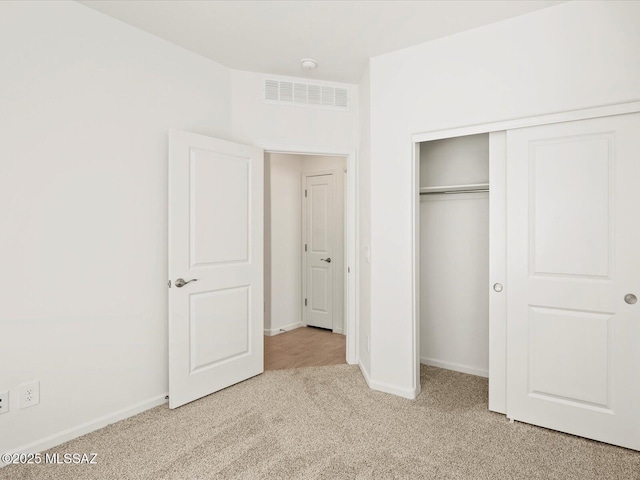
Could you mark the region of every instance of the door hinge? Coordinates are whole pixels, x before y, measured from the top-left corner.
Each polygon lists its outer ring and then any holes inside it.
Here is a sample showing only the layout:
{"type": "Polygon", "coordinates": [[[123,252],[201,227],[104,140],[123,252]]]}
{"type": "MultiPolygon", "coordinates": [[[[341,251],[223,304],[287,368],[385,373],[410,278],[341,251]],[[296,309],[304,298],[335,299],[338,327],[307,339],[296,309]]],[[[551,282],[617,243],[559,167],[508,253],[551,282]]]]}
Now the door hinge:
{"type": "Polygon", "coordinates": [[[348,273],[350,273],[350,267],[348,267],[348,273]]]}
{"type": "Polygon", "coordinates": [[[305,242],[304,251],[307,252],[307,245],[305,242]]]}
{"type": "Polygon", "coordinates": [[[305,189],[305,197],[307,197],[307,189],[305,189]]]}
{"type": "Polygon", "coordinates": [[[168,283],[168,287],[171,288],[171,280],[169,280],[168,283]]]}
{"type": "Polygon", "coordinates": [[[307,299],[306,297],[304,302],[305,306],[307,306],[307,299]]]}

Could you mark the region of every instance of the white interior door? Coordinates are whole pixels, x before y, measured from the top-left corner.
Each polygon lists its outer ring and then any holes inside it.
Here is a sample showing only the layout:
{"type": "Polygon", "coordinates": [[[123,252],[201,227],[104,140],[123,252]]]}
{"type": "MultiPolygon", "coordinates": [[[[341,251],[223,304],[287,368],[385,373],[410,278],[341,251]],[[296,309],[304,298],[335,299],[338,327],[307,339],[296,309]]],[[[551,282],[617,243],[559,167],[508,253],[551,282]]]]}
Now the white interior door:
{"type": "Polygon", "coordinates": [[[335,191],[333,174],[306,176],[305,205],[305,280],[305,299],[303,307],[305,311],[305,324],[329,329],[333,329],[333,273],[334,263],[332,257],[334,251],[336,230],[335,226],[333,204],[335,191]]]}
{"type": "Polygon", "coordinates": [[[174,408],[263,372],[263,151],[256,148],[180,131],[171,131],[169,137],[169,274],[171,283],[169,291],[169,406],[174,408]],[[180,279],[187,281],[182,287],[180,279]]]}
{"type": "Polygon", "coordinates": [[[513,130],[507,133],[507,317],[507,414],[510,418],[609,443],[640,450],[640,306],[633,295],[640,295],[640,224],[637,219],[640,202],[640,113],[513,130]]]}

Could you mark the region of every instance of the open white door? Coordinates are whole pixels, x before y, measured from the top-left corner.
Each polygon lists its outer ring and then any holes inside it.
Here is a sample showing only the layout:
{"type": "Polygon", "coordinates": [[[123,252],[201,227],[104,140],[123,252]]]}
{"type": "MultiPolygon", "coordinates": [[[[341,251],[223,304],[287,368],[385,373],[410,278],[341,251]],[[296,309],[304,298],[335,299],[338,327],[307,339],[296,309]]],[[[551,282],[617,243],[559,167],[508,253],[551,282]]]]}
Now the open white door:
{"type": "Polygon", "coordinates": [[[335,183],[333,174],[306,176],[305,197],[304,207],[305,229],[304,233],[305,251],[305,283],[304,320],[307,325],[329,329],[333,329],[333,267],[335,263],[331,257],[334,251],[336,228],[334,218],[334,207],[335,183]]]}
{"type": "Polygon", "coordinates": [[[174,408],[234,384],[263,372],[263,153],[260,149],[181,131],[171,131],[169,135],[169,315],[169,407],[174,408]]]}
{"type": "Polygon", "coordinates": [[[633,449],[640,450],[640,304],[636,303],[636,296],[640,295],[640,223],[637,216],[640,203],[640,113],[513,130],[507,132],[507,379],[507,416],[513,419],[633,449]]]}

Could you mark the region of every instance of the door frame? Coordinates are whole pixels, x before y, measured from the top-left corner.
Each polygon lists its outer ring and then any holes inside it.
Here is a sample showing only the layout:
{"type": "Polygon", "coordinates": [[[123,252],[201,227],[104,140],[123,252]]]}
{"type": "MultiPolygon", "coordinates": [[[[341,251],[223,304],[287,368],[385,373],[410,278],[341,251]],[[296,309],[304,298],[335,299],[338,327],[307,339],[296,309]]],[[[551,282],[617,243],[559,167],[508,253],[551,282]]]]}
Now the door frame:
{"type": "MultiPolygon", "coordinates": [[[[302,215],[302,229],[301,233],[302,237],[302,243],[305,243],[306,236],[307,216],[306,211],[305,196],[306,182],[308,177],[329,175],[333,175],[334,188],[337,184],[339,169],[326,169],[301,174],[302,182],[301,181],[302,215]]],[[[307,279],[307,256],[303,254],[301,263],[302,267],[302,290],[301,294],[302,306],[302,323],[306,326],[306,321],[307,311],[304,307],[304,299],[309,297],[306,295],[307,279]]],[[[345,222],[344,234],[342,242],[343,246],[343,270],[346,263],[346,222],[345,222]]],[[[344,276],[343,283],[345,288],[343,288],[343,305],[346,301],[345,293],[346,289],[346,282],[348,274],[343,272],[344,276]]],[[[345,310],[343,307],[343,321],[342,330],[338,332],[332,327],[333,333],[345,333],[345,310]]],[[[339,207],[336,202],[332,199],[332,207],[335,215],[339,207]]],[[[332,283],[332,295],[335,300],[336,285],[332,283]]],[[[346,208],[344,208],[345,218],[346,221],[346,208]]],[[[334,226],[338,225],[336,221],[334,226]]],[[[345,201],[346,199],[346,191],[345,193],[345,201]]]]}
{"type": "MultiPolygon", "coordinates": [[[[411,250],[412,266],[411,274],[412,290],[412,310],[411,329],[414,360],[412,364],[415,396],[420,393],[420,239],[420,142],[487,133],[491,134],[521,128],[631,113],[640,112],[640,101],[634,101],[575,110],[571,110],[536,116],[518,118],[495,122],[463,126],[439,130],[416,132],[410,136],[412,157],[410,189],[411,195],[410,209],[412,220],[411,250]]],[[[490,315],[489,336],[489,370],[490,410],[506,414],[506,365],[507,339],[506,294],[500,297],[504,307],[499,307],[500,315],[490,315]]],[[[499,178],[506,182],[507,155],[505,142],[504,149],[497,148],[495,152],[496,158],[492,157],[490,152],[490,222],[496,221],[495,214],[501,211],[505,221],[505,241],[506,236],[506,183],[504,192],[491,192],[491,185],[495,185],[499,178]],[[497,171],[491,172],[491,167],[494,160],[498,167],[497,171]]],[[[502,278],[494,278],[490,263],[491,278],[486,290],[490,294],[489,286],[495,282],[502,283],[507,290],[506,280],[506,255],[499,263],[496,269],[504,272],[502,278]]],[[[490,245],[490,260],[495,251],[490,245]]],[[[495,146],[494,142],[490,139],[490,149],[495,146]]]]}
{"type": "Polygon", "coordinates": [[[359,298],[358,287],[359,257],[358,253],[359,233],[359,219],[357,187],[358,172],[357,167],[357,151],[353,149],[344,149],[327,147],[284,145],[266,143],[258,146],[266,153],[320,156],[329,156],[344,157],[346,161],[345,198],[344,280],[344,310],[343,314],[344,322],[343,330],[346,337],[346,363],[353,365],[358,363],[359,359],[357,341],[359,329],[359,298]]]}

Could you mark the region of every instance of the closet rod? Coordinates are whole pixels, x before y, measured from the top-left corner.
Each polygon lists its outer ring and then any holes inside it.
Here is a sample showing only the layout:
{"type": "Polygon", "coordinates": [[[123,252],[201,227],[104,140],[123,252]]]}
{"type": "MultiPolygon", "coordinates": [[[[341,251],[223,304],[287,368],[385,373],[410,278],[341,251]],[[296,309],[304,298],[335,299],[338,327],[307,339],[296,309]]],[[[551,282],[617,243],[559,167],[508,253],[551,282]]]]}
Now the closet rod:
{"type": "Polygon", "coordinates": [[[442,191],[424,192],[420,192],[420,195],[447,194],[457,194],[474,193],[489,192],[489,189],[473,189],[471,190],[462,190],[442,191]]]}

